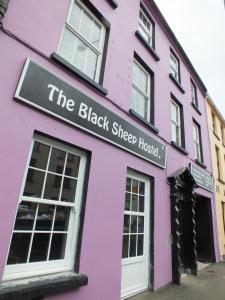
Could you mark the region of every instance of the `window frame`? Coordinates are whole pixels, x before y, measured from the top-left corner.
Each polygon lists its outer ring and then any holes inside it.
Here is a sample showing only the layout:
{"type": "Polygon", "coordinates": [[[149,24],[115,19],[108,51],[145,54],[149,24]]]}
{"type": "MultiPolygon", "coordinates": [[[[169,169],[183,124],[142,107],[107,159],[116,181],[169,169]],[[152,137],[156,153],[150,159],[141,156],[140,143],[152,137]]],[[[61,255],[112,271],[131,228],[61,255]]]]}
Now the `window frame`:
{"type": "Polygon", "coordinates": [[[194,156],[196,160],[202,163],[204,162],[203,157],[202,142],[201,133],[201,129],[199,124],[194,120],[193,121],[193,133],[194,149],[194,156]],[[199,156],[199,159],[197,153],[196,149],[198,148],[200,158],[199,156]],[[195,132],[197,133],[197,139],[195,139],[195,132]],[[197,130],[197,131],[194,131],[194,128],[198,129],[197,130]],[[197,145],[197,148],[196,147],[197,145]]]}
{"type": "Polygon", "coordinates": [[[143,92],[134,82],[133,73],[132,71],[132,95],[133,93],[133,89],[139,93],[146,99],[147,103],[147,115],[146,117],[141,115],[135,108],[133,101],[133,97],[131,95],[131,104],[132,110],[147,122],[153,124],[153,99],[152,95],[153,81],[154,80],[153,78],[152,73],[149,72],[149,69],[145,68],[138,58],[134,56],[133,63],[133,69],[135,64],[147,75],[147,93],[143,92]]]}
{"type": "Polygon", "coordinates": [[[220,128],[221,132],[221,137],[222,143],[224,146],[224,127],[222,123],[221,122],[220,128]]]}
{"type": "Polygon", "coordinates": [[[212,109],[211,112],[212,124],[213,132],[217,134],[217,128],[216,119],[216,115],[212,109]]]}
{"type": "Polygon", "coordinates": [[[179,145],[175,140],[174,142],[172,137],[171,139],[171,143],[175,148],[183,153],[183,154],[188,155],[188,153],[185,148],[185,135],[184,120],[183,107],[182,105],[172,93],[170,95],[171,102],[170,107],[171,114],[170,112],[171,128],[171,138],[172,136],[173,132],[172,124],[179,125],[180,130],[180,141],[179,145]],[[178,108],[179,112],[179,124],[178,124],[172,120],[172,104],[178,108]]]}
{"type": "Polygon", "coordinates": [[[144,40],[148,45],[150,47],[155,50],[155,24],[154,22],[147,12],[144,6],[141,4],[139,9],[138,26],[138,32],[144,40]],[[146,18],[150,25],[150,31],[149,33],[146,27],[140,18],[140,13],[142,13],[145,18],[146,18]],[[142,34],[142,30],[141,32],[142,29],[148,37],[148,41],[146,40],[142,34]],[[141,31],[140,29],[141,26],[141,31]]]}
{"type": "Polygon", "coordinates": [[[170,73],[176,81],[180,84],[181,84],[180,68],[180,62],[178,58],[172,49],[170,47],[170,73]],[[172,59],[171,57],[173,57],[176,61],[176,69],[173,68],[171,63],[172,59]],[[175,71],[175,76],[174,74],[175,71]]]}
{"type": "Polygon", "coordinates": [[[198,109],[198,99],[197,92],[197,88],[195,84],[191,78],[190,82],[191,86],[191,97],[193,105],[197,107],[198,109]]]}
{"type": "MultiPolygon", "coordinates": [[[[69,64],[87,77],[92,81],[96,83],[101,85],[103,80],[103,72],[105,64],[106,46],[108,38],[107,35],[107,27],[101,19],[99,15],[89,7],[90,6],[85,4],[80,0],[70,0],[70,4],[66,19],[62,30],[61,37],[60,37],[56,53],[61,57],[69,64]],[[60,52],[61,45],[63,40],[64,33],[66,29],[85,44],[89,48],[94,51],[98,55],[96,64],[95,75],[93,79],[86,73],[80,69],[75,66],[72,62],[67,60],[60,52]],[[99,50],[95,47],[77,30],[70,24],[70,18],[73,6],[76,1],[94,20],[101,28],[101,32],[99,44],[99,50]]],[[[74,53],[74,48],[73,51],[74,53]]]]}
{"type": "Polygon", "coordinates": [[[221,168],[220,152],[220,150],[218,146],[216,144],[215,147],[216,157],[217,173],[217,179],[220,180],[222,179],[221,168]]]}
{"type": "MultiPolygon", "coordinates": [[[[87,154],[76,147],[72,147],[60,142],[35,134],[33,137],[28,156],[25,168],[16,210],[15,213],[14,225],[15,223],[19,204],[23,201],[31,203],[43,204],[56,206],[69,207],[71,208],[68,224],[64,259],[57,259],[49,261],[30,262],[7,265],[13,233],[15,232],[13,228],[9,245],[7,258],[4,271],[3,280],[9,280],[27,278],[27,277],[44,275],[48,274],[52,274],[60,272],[73,271],[74,266],[77,262],[75,259],[78,248],[79,231],[81,218],[80,214],[82,209],[84,189],[84,185],[86,173],[87,159],[87,154]],[[34,197],[24,196],[23,195],[31,157],[35,141],[36,141],[49,146],[75,155],[80,157],[79,172],[77,176],[76,201],[72,202],[64,202],[60,206],[58,200],[46,200],[34,197]]],[[[46,181],[46,177],[42,187],[43,190],[46,181]]],[[[22,232],[26,233],[30,230],[25,230],[22,232]]],[[[48,157],[48,162],[50,159],[50,154],[48,157]]],[[[47,169],[45,169],[45,173],[47,173],[47,169]]],[[[33,227],[32,232],[35,231],[33,227]]],[[[31,243],[29,247],[31,249],[31,243]]]]}
{"type": "Polygon", "coordinates": [[[176,139],[174,142],[173,137],[173,125],[172,128],[172,141],[179,146],[182,146],[182,131],[181,116],[181,112],[180,107],[172,97],[171,100],[171,121],[172,125],[174,124],[178,129],[179,135],[179,139],[178,144],[176,139]],[[177,113],[179,114],[175,117],[178,117],[178,122],[175,120],[173,120],[172,109],[173,104],[176,108],[176,113],[177,113]]]}

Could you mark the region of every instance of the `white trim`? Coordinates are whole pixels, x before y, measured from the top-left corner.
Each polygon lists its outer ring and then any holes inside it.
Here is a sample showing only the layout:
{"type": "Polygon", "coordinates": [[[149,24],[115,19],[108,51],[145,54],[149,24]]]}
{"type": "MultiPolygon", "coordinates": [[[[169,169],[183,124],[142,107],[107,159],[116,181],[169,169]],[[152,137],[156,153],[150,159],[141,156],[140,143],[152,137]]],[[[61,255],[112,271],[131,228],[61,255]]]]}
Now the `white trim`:
{"type": "MultiPolygon", "coordinates": [[[[89,77],[96,82],[99,83],[99,81],[101,70],[102,60],[103,56],[105,39],[106,33],[106,29],[103,23],[102,24],[89,8],[84,5],[81,0],[71,0],[66,20],[60,37],[59,42],[57,49],[57,53],[61,56],[60,51],[65,30],[66,29],[70,31],[75,37],[79,39],[90,49],[96,53],[97,57],[94,78],[89,77]],[[75,28],[74,28],[70,22],[70,19],[72,11],[73,5],[76,5],[76,3],[82,7],[82,9],[86,11],[100,27],[100,31],[99,46],[98,48],[96,47],[91,43],[75,28]]],[[[90,77],[87,73],[82,70],[78,69],[82,72],[87,76],[90,77]]],[[[67,61],[73,65],[71,61],[69,61],[65,58],[67,61]]],[[[86,66],[86,59],[85,62],[84,69],[86,66]]]]}
{"type": "Polygon", "coordinates": [[[179,81],[180,79],[179,61],[175,55],[174,55],[172,51],[170,51],[170,69],[176,80],[179,81]],[[175,69],[173,65],[173,64],[175,64],[175,69]],[[175,72],[175,76],[174,74],[175,72]]]}
{"type": "MultiPolygon", "coordinates": [[[[129,265],[135,264],[139,262],[143,262],[144,260],[144,267],[145,281],[144,281],[142,286],[140,287],[137,286],[137,290],[134,291],[135,287],[132,291],[132,287],[125,290],[126,295],[121,295],[121,299],[125,299],[132,296],[132,295],[137,294],[147,289],[149,284],[150,274],[149,270],[150,256],[150,206],[151,208],[150,203],[152,201],[151,196],[151,189],[150,178],[146,176],[134,171],[129,169],[127,173],[126,179],[129,178],[144,182],[145,183],[145,187],[144,202],[145,200],[144,212],[140,215],[145,217],[144,229],[143,234],[144,236],[143,255],[133,257],[123,258],[122,259],[121,267],[123,268],[124,266],[129,265]]],[[[135,215],[138,215],[138,212],[135,212],[135,215]]],[[[124,215],[125,213],[127,211],[124,211],[124,215]]]]}
{"type": "Polygon", "coordinates": [[[180,146],[182,146],[182,139],[181,122],[181,110],[179,105],[172,99],[171,100],[171,117],[172,125],[174,124],[178,129],[179,133],[178,140],[179,138],[178,143],[177,142],[176,138],[175,141],[173,139],[173,125],[172,128],[172,141],[173,141],[178,144],[180,146]],[[173,108],[172,110],[172,106],[173,104],[176,110],[176,117],[178,120],[178,121],[173,119],[173,113],[172,115],[173,108]]]}
{"type": "MultiPolygon", "coordinates": [[[[147,79],[147,92],[144,91],[139,88],[134,81],[134,78],[132,78],[132,88],[133,88],[144,97],[147,103],[147,108],[146,106],[147,112],[147,118],[143,117],[144,118],[149,122],[150,122],[151,108],[151,100],[152,102],[151,95],[151,84],[152,78],[150,73],[135,59],[133,61],[133,67],[134,69],[135,65],[146,75],[147,79]]],[[[137,109],[133,108],[133,104],[132,102],[132,107],[136,112],[136,110],[137,109]]],[[[136,104],[136,99],[135,101],[135,106],[136,104]]]]}
{"type": "MultiPolygon", "coordinates": [[[[47,138],[38,136],[35,134],[32,142],[27,161],[20,193],[22,195],[25,187],[27,174],[29,167],[30,160],[32,153],[35,140],[50,147],[50,151],[53,147],[80,157],[79,171],[76,189],[76,201],[70,203],[55,201],[45,201],[44,199],[22,196],[22,200],[27,202],[40,204],[40,203],[55,205],[54,216],[56,213],[57,206],[70,207],[69,221],[67,230],[63,231],[53,231],[53,221],[50,229],[46,231],[39,230],[35,231],[35,221],[31,230],[13,230],[10,241],[11,244],[13,233],[31,233],[31,239],[26,263],[5,265],[3,280],[9,280],[19,278],[48,274],[61,271],[72,270],[73,268],[75,257],[75,250],[77,247],[77,240],[79,225],[79,221],[83,188],[86,162],[86,153],[69,146],[63,144],[47,138]],[[66,235],[65,253],[63,259],[35,262],[29,262],[32,244],[32,240],[34,233],[38,233],[40,232],[44,234],[49,234],[51,239],[53,233],[61,233],[66,235]]],[[[51,152],[48,152],[48,162],[45,170],[46,174],[51,152]]],[[[18,207],[17,205],[16,215],[19,207],[20,201],[18,201],[18,207]]],[[[38,207],[37,205],[35,216],[37,216],[38,211],[38,207]]],[[[49,258],[50,248],[48,244],[48,256],[49,258]]],[[[66,159],[64,162],[64,170],[65,172],[66,159]]],[[[10,248],[9,246],[7,258],[9,254],[10,248]]],[[[16,216],[15,216],[14,224],[15,224],[16,216]]],[[[44,184],[43,189],[44,191],[44,184]]]]}
{"type": "Polygon", "coordinates": [[[145,33],[148,37],[148,41],[146,41],[152,48],[154,43],[153,38],[154,38],[153,29],[154,31],[154,26],[152,22],[145,13],[141,7],[139,11],[138,30],[141,35],[142,35],[141,31],[139,29],[139,25],[141,28],[145,33]],[[140,13],[142,13],[142,14],[146,19],[149,23],[150,25],[150,29],[148,32],[148,30],[144,23],[143,23],[141,18],[140,17],[140,13]]]}

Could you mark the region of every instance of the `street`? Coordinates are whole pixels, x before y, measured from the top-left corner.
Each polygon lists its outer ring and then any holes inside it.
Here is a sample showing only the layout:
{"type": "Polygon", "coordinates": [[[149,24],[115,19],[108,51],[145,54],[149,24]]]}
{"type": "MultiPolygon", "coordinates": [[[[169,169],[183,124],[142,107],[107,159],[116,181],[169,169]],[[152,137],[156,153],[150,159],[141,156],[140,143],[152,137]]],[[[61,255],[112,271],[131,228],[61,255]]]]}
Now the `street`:
{"type": "Polygon", "coordinates": [[[136,296],[129,298],[129,300],[198,300],[202,299],[207,300],[209,299],[214,300],[225,300],[225,263],[222,262],[217,264],[212,264],[205,268],[199,271],[199,273],[197,277],[191,275],[183,277],[181,286],[177,286],[172,284],[167,285],[166,287],[159,290],[154,293],[148,291],[136,296]]]}

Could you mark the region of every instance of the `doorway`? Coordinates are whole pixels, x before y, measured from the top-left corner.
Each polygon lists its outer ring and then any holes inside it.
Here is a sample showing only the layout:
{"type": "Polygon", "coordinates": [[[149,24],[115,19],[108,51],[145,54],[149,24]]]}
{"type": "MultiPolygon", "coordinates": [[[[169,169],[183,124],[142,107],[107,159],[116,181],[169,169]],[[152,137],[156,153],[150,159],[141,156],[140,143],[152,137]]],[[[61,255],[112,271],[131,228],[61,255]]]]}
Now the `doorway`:
{"type": "Polygon", "coordinates": [[[199,195],[196,195],[195,200],[195,211],[196,233],[196,245],[197,257],[198,261],[206,263],[209,262],[213,262],[215,261],[214,252],[213,233],[212,224],[211,203],[210,199],[207,198],[199,195]]]}
{"type": "Polygon", "coordinates": [[[149,276],[150,236],[150,180],[146,177],[140,174],[129,171],[126,180],[125,203],[124,217],[123,236],[122,261],[121,288],[121,300],[148,289],[149,285],[149,276]]]}

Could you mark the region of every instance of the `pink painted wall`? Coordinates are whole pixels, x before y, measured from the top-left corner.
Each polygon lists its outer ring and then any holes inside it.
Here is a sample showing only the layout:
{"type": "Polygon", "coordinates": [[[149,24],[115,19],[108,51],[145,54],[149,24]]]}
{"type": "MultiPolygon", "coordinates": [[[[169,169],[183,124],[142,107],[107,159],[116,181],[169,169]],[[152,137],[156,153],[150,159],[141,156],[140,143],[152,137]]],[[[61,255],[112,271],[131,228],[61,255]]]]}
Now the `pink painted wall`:
{"type": "MultiPolygon", "coordinates": [[[[139,1],[119,1],[119,6],[115,10],[104,0],[93,0],[91,1],[111,24],[103,85],[109,92],[107,97],[101,96],[82,82],[51,61],[44,58],[0,31],[0,64],[1,72],[0,83],[1,87],[0,98],[1,107],[0,112],[0,135],[1,139],[0,148],[1,165],[0,172],[0,197],[1,201],[0,220],[0,239],[1,243],[0,260],[0,278],[3,273],[17,206],[20,189],[29,150],[34,130],[39,131],[88,150],[92,152],[92,156],[87,198],[81,254],[80,271],[89,277],[89,285],[74,292],[50,297],[59,300],[91,300],[116,300],[120,298],[121,257],[124,201],[125,180],[128,167],[154,177],[155,181],[155,279],[155,290],[171,281],[171,250],[166,241],[170,233],[170,210],[169,187],[165,178],[179,168],[187,166],[194,158],[194,150],[192,130],[192,116],[201,125],[204,154],[204,162],[207,166],[207,171],[212,172],[204,98],[198,88],[198,96],[199,105],[202,116],[198,115],[191,105],[190,72],[181,59],[181,81],[186,93],[183,95],[169,78],[169,53],[171,44],[163,31],[156,22],[156,51],[161,59],[157,63],[134,35],[138,25],[139,1]],[[61,77],[67,82],[91,97],[158,140],[167,144],[167,168],[163,170],[151,164],[49,116],[13,100],[14,94],[25,60],[28,56],[61,77]],[[155,73],[155,125],[160,131],[157,137],[139,123],[111,104],[107,99],[108,98],[129,112],[131,102],[132,70],[134,49],[155,73]],[[171,136],[170,109],[170,92],[172,92],[183,105],[184,111],[186,149],[190,154],[186,157],[170,146],[171,136]]],[[[60,1],[56,0],[22,0],[10,2],[7,14],[3,21],[4,27],[18,36],[49,57],[52,52],[56,51],[69,7],[69,0],[60,1]]],[[[216,254],[218,260],[219,254],[215,221],[213,216],[216,254]]],[[[201,195],[211,198],[214,210],[214,195],[200,188],[201,195]]]]}

